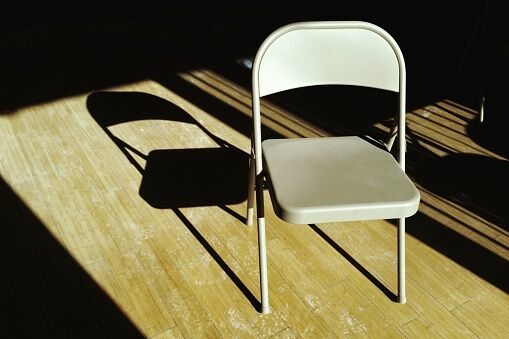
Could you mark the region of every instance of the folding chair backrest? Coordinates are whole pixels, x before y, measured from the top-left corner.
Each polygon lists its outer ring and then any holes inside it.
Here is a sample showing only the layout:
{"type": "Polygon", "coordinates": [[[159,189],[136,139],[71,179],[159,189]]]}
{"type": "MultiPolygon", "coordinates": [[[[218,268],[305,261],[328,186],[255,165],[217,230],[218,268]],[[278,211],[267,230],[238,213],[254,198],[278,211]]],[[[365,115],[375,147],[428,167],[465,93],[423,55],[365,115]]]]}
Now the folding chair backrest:
{"type": "Polygon", "coordinates": [[[288,25],[276,31],[265,40],[258,53],[254,65],[258,70],[259,97],[295,88],[318,85],[352,85],[376,88],[398,92],[400,87],[400,67],[403,60],[401,53],[396,43],[385,31],[374,25],[362,22],[322,22],[318,23],[303,23],[288,25]]]}
{"type": "MultiPolygon", "coordinates": [[[[401,168],[405,169],[405,147],[406,74],[404,58],[398,44],[384,29],[370,23],[358,21],[324,21],[320,22],[305,22],[289,24],[275,31],[266,39],[258,50],[253,64],[252,79],[253,124],[255,154],[261,155],[260,97],[296,88],[320,85],[350,85],[376,88],[395,92],[399,92],[398,132],[399,138],[399,161],[401,168]]],[[[261,159],[259,155],[256,160],[261,169],[261,159]]],[[[393,137],[388,145],[392,145],[393,137]]]]}

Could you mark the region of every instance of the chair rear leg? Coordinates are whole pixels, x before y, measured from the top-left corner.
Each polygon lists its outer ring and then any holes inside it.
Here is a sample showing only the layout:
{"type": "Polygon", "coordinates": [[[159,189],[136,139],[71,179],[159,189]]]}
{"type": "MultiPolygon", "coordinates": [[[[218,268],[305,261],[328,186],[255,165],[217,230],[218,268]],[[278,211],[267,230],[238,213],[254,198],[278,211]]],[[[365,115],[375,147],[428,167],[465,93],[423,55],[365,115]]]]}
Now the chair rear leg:
{"type": "Polygon", "coordinates": [[[398,247],[398,302],[402,304],[406,303],[405,264],[405,218],[400,218],[398,224],[398,241],[397,239],[398,247]]]}
{"type": "Polygon", "coordinates": [[[254,204],[255,182],[255,167],[254,154],[252,151],[251,154],[249,164],[249,172],[247,197],[247,201],[246,224],[248,225],[253,225],[254,208],[254,204]]]}
{"type": "Polygon", "coordinates": [[[388,150],[391,151],[397,135],[397,130],[398,128],[396,123],[394,123],[389,132],[389,137],[388,137],[386,142],[385,145],[388,150]]]}
{"type": "Polygon", "coordinates": [[[256,189],[257,207],[258,240],[259,250],[259,261],[260,277],[261,299],[261,312],[264,314],[268,314],[270,311],[269,303],[268,286],[267,260],[266,247],[265,227],[264,208],[263,188],[262,183],[262,175],[259,175],[256,189]]]}
{"type": "MultiPolygon", "coordinates": [[[[385,141],[385,145],[388,151],[392,151],[391,150],[394,144],[395,140],[398,135],[398,127],[396,123],[394,126],[392,126],[389,132],[389,138],[388,136],[386,143],[385,141]]],[[[407,143],[405,139],[405,153],[406,151],[407,143]]]]}
{"type": "Polygon", "coordinates": [[[261,296],[261,312],[264,314],[268,314],[270,311],[268,291],[268,285],[267,262],[266,250],[265,227],[265,218],[257,218],[258,226],[258,231],[259,253],[260,276],[261,296]]]}

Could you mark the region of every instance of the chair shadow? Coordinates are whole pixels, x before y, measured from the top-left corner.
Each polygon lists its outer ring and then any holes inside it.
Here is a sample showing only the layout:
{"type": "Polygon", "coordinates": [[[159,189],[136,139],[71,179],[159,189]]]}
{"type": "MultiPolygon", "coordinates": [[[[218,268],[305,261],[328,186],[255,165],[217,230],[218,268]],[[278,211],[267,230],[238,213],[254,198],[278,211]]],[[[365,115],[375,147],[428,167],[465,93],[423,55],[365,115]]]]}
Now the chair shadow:
{"type": "Polygon", "coordinates": [[[262,308],[261,304],[254,295],[241,280],[229,266],[221,257],[210,244],[193,225],[178,208],[174,208],[173,211],[200,243],[208,252],[216,262],[223,270],[228,276],[236,286],[244,295],[248,299],[252,306],[260,312],[262,308]]]}
{"type": "Polygon", "coordinates": [[[88,109],[92,116],[103,129],[117,124],[139,120],[146,120],[150,119],[175,121],[189,123],[198,123],[188,113],[166,100],[160,97],[146,93],[140,92],[128,92],[98,91],[90,94],[87,98],[86,104],[88,109]]]}
{"type": "MultiPolygon", "coordinates": [[[[408,151],[407,171],[414,181],[419,183],[423,187],[443,199],[446,205],[448,201],[460,206],[473,214],[508,231],[509,210],[506,197],[509,180],[509,161],[492,158],[484,155],[463,153],[451,153],[446,147],[442,151],[450,154],[442,157],[437,156],[420,145],[420,137],[409,132],[410,136],[413,141],[408,151]]],[[[427,216],[423,212],[418,212],[407,225],[406,232],[488,282],[506,292],[509,292],[509,281],[507,275],[499,274],[508,268],[508,262],[496,253],[472,240],[468,237],[427,216]]],[[[437,205],[428,205],[467,230],[497,246],[508,249],[504,243],[487,235],[456,216],[448,212],[447,206],[437,205]]],[[[440,148],[441,143],[433,143],[433,147],[440,148]]],[[[391,220],[396,227],[395,221],[391,220]]]]}
{"type": "MultiPolygon", "coordinates": [[[[384,140],[383,136],[371,127],[376,123],[392,119],[397,111],[397,95],[388,91],[350,86],[319,86],[316,88],[310,87],[293,90],[269,96],[269,100],[316,126],[335,135],[361,135],[366,134],[376,139],[384,140]],[[370,100],[360,100],[368,95],[370,100]]],[[[246,136],[250,135],[249,125],[250,119],[206,92],[176,77],[157,80],[162,84],[187,100],[192,102],[208,112],[218,119],[231,126],[246,136]]],[[[396,295],[392,292],[358,262],[315,225],[310,225],[327,243],[335,249],[388,297],[392,302],[397,300],[396,295]]],[[[249,89],[249,71],[236,64],[214,66],[213,70],[228,79],[249,89]]],[[[271,138],[280,138],[284,136],[262,124],[262,135],[264,139],[271,138]]],[[[365,140],[380,148],[381,143],[377,143],[367,137],[365,140]]],[[[240,221],[246,219],[239,216],[240,221]]]]}
{"type": "Polygon", "coordinates": [[[171,149],[151,151],[148,156],[139,191],[141,197],[153,207],[161,209],[172,209],[184,207],[215,206],[240,203],[246,200],[247,192],[248,154],[234,147],[216,148],[171,149]]]}
{"type": "MultiPolygon", "coordinates": [[[[429,217],[421,212],[419,212],[411,217],[411,223],[407,223],[406,233],[417,239],[436,251],[446,256],[450,259],[487,282],[507,293],[509,292],[509,275],[505,274],[509,269],[509,263],[506,259],[458,232],[429,217]]],[[[397,227],[396,220],[388,220],[396,227],[397,227]]]]}
{"type": "Polygon", "coordinates": [[[397,301],[397,295],[394,293],[372,274],[356,260],[347,252],[341,247],[315,224],[309,224],[309,227],[314,231],[325,241],[350,263],[374,285],[392,301],[395,302],[397,301]]]}
{"type": "Polygon", "coordinates": [[[244,152],[211,133],[185,111],[168,101],[151,94],[136,92],[102,92],[91,93],[87,99],[87,107],[93,118],[142,176],[139,192],[141,198],[154,208],[172,210],[255,308],[261,311],[261,305],[254,295],[198,230],[179,209],[184,207],[217,206],[241,221],[246,220],[225,205],[239,203],[246,200],[247,194],[248,155],[244,152]],[[209,137],[220,146],[215,148],[167,149],[154,150],[145,155],[133,147],[126,141],[119,138],[109,131],[108,127],[122,123],[151,119],[183,122],[197,125],[209,137]],[[147,161],[144,169],[129,152],[135,153],[147,161]]]}

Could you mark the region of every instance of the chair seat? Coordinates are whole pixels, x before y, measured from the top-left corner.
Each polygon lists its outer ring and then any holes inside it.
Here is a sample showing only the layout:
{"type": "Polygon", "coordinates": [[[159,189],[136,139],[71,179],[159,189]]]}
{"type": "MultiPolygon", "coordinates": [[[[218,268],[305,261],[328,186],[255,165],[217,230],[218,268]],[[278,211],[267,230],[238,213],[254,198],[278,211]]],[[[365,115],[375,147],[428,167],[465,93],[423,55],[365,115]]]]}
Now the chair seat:
{"type": "Polygon", "coordinates": [[[420,198],[419,192],[390,153],[375,146],[356,136],[336,137],[293,139],[273,139],[264,141],[262,145],[265,167],[270,187],[272,203],[276,214],[285,221],[296,224],[320,223],[342,221],[402,218],[413,215],[417,211],[420,198]]]}

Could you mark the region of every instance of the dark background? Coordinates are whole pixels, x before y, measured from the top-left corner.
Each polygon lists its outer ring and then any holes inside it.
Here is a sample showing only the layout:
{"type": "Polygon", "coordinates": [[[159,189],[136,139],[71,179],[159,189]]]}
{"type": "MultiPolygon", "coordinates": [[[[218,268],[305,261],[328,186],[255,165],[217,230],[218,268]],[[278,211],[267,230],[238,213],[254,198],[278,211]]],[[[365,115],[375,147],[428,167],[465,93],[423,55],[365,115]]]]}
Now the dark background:
{"type": "Polygon", "coordinates": [[[482,0],[465,2],[432,0],[412,3],[369,1],[321,3],[316,1],[306,5],[285,5],[266,2],[221,4],[205,1],[144,3],[129,1],[100,4],[85,2],[74,4],[5,4],[0,12],[0,112],[7,113],[19,107],[143,79],[151,78],[164,84],[174,72],[204,67],[233,75],[231,79],[249,88],[249,76],[247,71],[233,62],[239,58],[252,57],[265,37],[277,28],[290,22],[312,20],[363,20],[377,24],[389,32],[399,44],[405,57],[407,68],[407,109],[411,110],[447,98],[478,111],[482,96],[486,96],[486,118],[482,128],[474,123],[468,128],[471,138],[502,154],[507,154],[508,142],[504,137],[507,112],[503,100],[506,90],[505,83],[509,77],[509,36],[504,24],[506,18],[500,1],[482,0]]]}
{"type": "Polygon", "coordinates": [[[263,39],[277,27],[290,22],[304,20],[363,20],[372,22],[386,29],[399,43],[405,56],[408,70],[408,103],[410,108],[430,103],[435,99],[456,96],[461,103],[476,109],[483,84],[487,92],[496,93],[488,102],[493,105],[499,95],[494,74],[507,74],[506,60],[509,47],[506,30],[502,26],[503,13],[498,3],[489,1],[454,2],[446,1],[431,1],[406,4],[363,1],[347,5],[326,5],[314,2],[312,6],[274,6],[262,1],[250,8],[241,2],[227,6],[197,1],[181,4],[169,2],[143,4],[126,1],[107,4],[82,3],[77,5],[20,5],[3,7],[0,16],[0,29],[2,33],[0,75],[1,87],[0,108],[4,110],[134,80],[160,76],[174,71],[232,61],[239,57],[252,56],[263,39]]]}

